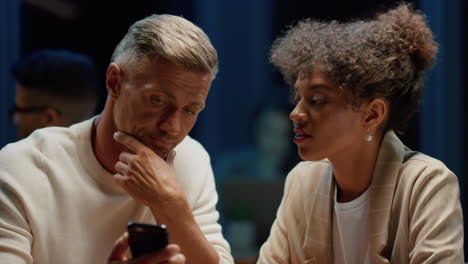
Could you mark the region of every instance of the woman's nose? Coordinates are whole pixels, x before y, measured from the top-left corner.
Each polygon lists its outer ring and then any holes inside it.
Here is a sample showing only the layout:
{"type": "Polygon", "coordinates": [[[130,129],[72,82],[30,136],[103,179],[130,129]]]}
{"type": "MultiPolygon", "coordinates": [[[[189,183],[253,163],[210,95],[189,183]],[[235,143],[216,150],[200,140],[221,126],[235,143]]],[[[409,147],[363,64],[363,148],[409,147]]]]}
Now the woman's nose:
{"type": "Polygon", "coordinates": [[[297,104],[290,114],[290,118],[294,123],[299,124],[304,122],[306,118],[306,116],[305,112],[301,109],[299,104],[297,104]]]}

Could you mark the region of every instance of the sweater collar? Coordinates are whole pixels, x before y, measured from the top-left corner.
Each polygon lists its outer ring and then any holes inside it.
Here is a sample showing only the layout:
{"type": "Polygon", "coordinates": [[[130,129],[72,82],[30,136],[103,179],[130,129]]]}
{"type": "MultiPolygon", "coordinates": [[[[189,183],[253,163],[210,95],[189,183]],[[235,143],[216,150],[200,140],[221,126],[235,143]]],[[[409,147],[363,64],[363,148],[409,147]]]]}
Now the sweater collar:
{"type": "Polygon", "coordinates": [[[80,161],[83,167],[86,172],[96,183],[99,188],[105,192],[112,193],[118,195],[128,195],[119,185],[114,182],[113,178],[113,174],[108,171],[101,165],[97,159],[93,150],[92,143],[92,134],[93,124],[97,116],[72,126],[71,129],[74,130],[76,137],[76,147],[80,161]]]}

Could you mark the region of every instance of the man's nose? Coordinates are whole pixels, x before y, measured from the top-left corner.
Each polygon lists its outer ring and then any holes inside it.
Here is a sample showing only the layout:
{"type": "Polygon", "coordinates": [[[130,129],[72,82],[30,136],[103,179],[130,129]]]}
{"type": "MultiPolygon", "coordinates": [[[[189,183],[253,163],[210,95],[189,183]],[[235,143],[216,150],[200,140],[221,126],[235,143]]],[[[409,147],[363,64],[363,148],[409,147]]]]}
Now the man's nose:
{"type": "Polygon", "coordinates": [[[160,125],[160,129],[170,135],[177,136],[180,132],[180,121],[181,123],[180,117],[180,113],[177,111],[171,111],[165,115],[165,118],[161,121],[160,125]]]}

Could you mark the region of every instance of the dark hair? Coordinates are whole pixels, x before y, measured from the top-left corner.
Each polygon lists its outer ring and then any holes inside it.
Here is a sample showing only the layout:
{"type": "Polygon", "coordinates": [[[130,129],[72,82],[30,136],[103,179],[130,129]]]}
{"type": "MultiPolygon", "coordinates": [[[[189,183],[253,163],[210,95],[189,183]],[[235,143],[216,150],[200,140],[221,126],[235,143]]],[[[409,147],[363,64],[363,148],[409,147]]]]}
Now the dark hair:
{"type": "Polygon", "coordinates": [[[377,98],[386,98],[390,103],[390,112],[387,127],[401,133],[406,127],[407,123],[418,107],[424,79],[424,72],[431,66],[435,59],[437,51],[437,45],[423,15],[413,10],[409,4],[402,3],[395,8],[378,16],[375,20],[340,23],[334,21],[324,22],[307,19],[299,22],[274,42],[271,53],[271,61],[281,72],[288,83],[292,85],[297,78],[307,78],[314,66],[320,66],[324,73],[328,75],[340,89],[347,91],[352,95],[351,104],[356,108],[365,100],[377,98]]]}
{"type": "Polygon", "coordinates": [[[65,50],[54,50],[44,49],[35,52],[21,59],[11,67],[11,71],[14,77],[20,84],[28,89],[67,99],[78,100],[85,100],[88,98],[95,99],[97,92],[97,70],[91,58],[86,55],[65,50]]]}

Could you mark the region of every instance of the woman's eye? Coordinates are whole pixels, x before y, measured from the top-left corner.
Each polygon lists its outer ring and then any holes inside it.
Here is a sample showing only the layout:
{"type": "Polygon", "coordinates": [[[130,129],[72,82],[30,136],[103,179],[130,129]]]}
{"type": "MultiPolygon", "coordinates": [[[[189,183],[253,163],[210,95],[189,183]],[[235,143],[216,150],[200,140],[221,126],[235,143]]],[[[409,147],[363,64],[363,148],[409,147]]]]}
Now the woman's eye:
{"type": "Polygon", "coordinates": [[[314,105],[318,105],[326,103],[325,102],[325,100],[319,99],[312,99],[311,101],[310,99],[310,103],[314,105]]]}
{"type": "Polygon", "coordinates": [[[310,104],[314,105],[318,105],[325,104],[326,102],[325,97],[321,95],[315,95],[311,97],[308,97],[311,99],[307,100],[311,103],[310,104]]]}
{"type": "Polygon", "coordinates": [[[161,98],[157,97],[153,97],[152,99],[151,97],[151,102],[154,104],[159,105],[164,104],[164,102],[161,98]]]}

